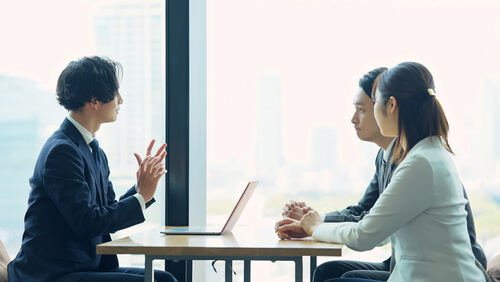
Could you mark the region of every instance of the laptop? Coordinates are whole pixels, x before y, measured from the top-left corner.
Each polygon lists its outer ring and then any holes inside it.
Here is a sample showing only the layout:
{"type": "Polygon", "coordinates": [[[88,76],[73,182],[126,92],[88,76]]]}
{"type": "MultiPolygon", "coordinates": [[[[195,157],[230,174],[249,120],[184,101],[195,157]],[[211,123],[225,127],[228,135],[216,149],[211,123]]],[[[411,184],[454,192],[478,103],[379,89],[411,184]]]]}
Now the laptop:
{"type": "Polygon", "coordinates": [[[166,235],[223,235],[232,231],[232,230],[243,211],[246,205],[258,184],[258,181],[250,181],[247,185],[241,196],[224,226],[222,229],[215,227],[179,227],[173,228],[166,230],[160,232],[166,235]]]}

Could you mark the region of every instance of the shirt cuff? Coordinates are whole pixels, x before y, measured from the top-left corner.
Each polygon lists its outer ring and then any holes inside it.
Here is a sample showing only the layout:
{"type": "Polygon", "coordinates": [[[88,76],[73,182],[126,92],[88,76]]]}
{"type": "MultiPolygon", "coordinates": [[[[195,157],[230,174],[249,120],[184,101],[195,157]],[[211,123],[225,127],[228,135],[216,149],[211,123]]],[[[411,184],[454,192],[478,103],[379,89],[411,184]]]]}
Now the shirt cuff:
{"type": "Polygon", "coordinates": [[[329,237],[330,233],[330,231],[326,224],[325,223],[317,227],[316,228],[313,233],[312,236],[315,240],[324,242],[328,242],[329,237]]]}
{"type": "Polygon", "coordinates": [[[326,214],[321,214],[323,215],[320,215],[322,221],[324,222],[326,217],[326,214]]]}
{"type": "Polygon", "coordinates": [[[340,237],[339,232],[341,232],[341,229],[354,223],[350,222],[334,222],[332,223],[324,223],[318,226],[314,231],[312,235],[313,238],[318,241],[332,243],[343,243],[345,242],[340,242],[340,237]]]}
{"type": "Polygon", "coordinates": [[[132,196],[136,197],[140,204],[142,210],[143,212],[146,208],[145,205],[145,201],[143,197],[143,196],[138,193],[137,193],[132,196]]]}

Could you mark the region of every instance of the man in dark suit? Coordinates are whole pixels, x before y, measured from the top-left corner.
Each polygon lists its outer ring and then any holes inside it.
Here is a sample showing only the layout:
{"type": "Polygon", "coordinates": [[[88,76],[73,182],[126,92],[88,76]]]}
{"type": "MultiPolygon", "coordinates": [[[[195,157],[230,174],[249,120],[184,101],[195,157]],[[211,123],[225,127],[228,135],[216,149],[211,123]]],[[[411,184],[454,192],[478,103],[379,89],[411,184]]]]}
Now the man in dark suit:
{"type": "MultiPolygon", "coordinates": [[[[110,233],[144,222],[143,210],[154,202],[154,195],[159,180],[166,173],[163,162],[166,144],[162,145],[154,156],[150,154],[155,140],[150,143],[144,160],[135,153],[139,165],[136,184],[117,200],[109,177],[110,173],[106,156],[94,137],[102,124],[116,121],[122,100],[119,90],[120,64],[105,58],[95,57],[85,57],[77,61],[72,62],[62,71],[57,84],[57,97],[60,104],[69,111],[69,115],[43,146],[30,181],[31,187],[26,215],[22,246],[16,257],[8,266],[9,281],[144,281],[144,269],[119,267],[116,255],[96,255],[96,245],[110,240],[110,233]]],[[[155,271],[156,281],[177,281],[169,272],[155,271]]]]}
{"type": "MultiPolygon", "coordinates": [[[[358,222],[366,215],[373,206],[390,181],[396,166],[390,163],[393,147],[393,138],[382,135],[373,115],[373,102],[371,95],[374,80],[388,68],[377,68],[364,75],[359,82],[359,89],[354,99],[355,112],[351,121],[354,125],[357,135],[361,140],[376,143],[380,148],[375,161],[376,170],[373,178],[358,204],[350,206],[342,210],[331,212],[323,216],[323,222],[358,222]]],[[[337,260],[321,264],[314,273],[314,282],[335,278],[361,278],[384,281],[389,278],[391,266],[391,258],[381,262],[372,262],[337,260]]],[[[481,246],[477,243],[473,218],[470,205],[468,202],[465,207],[468,214],[467,221],[472,250],[476,258],[485,269],[486,266],[486,258],[481,246]]],[[[291,201],[284,206],[283,216],[294,220],[300,220],[306,213],[313,209],[302,202],[291,201]]],[[[302,230],[298,230],[295,234],[289,234],[293,237],[303,237],[302,230]]],[[[468,198],[464,188],[464,198],[468,198]]],[[[282,224],[278,221],[277,226],[282,224]]]]}

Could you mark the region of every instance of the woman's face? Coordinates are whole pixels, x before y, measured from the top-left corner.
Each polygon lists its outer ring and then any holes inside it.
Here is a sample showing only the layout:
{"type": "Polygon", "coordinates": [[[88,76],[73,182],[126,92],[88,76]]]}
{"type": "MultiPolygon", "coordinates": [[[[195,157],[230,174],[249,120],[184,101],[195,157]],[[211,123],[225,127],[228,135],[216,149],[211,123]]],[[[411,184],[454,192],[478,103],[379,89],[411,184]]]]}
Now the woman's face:
{"type": "Polygon", "coordinates": [[[386,102],[382,101],[381,94],[380,90],[377,88],[375,93],[374,116],[382,134],[387,137],[397,137],[398,133],[398,111],[397,104],[395,98],[391,96],[386,102]]]}

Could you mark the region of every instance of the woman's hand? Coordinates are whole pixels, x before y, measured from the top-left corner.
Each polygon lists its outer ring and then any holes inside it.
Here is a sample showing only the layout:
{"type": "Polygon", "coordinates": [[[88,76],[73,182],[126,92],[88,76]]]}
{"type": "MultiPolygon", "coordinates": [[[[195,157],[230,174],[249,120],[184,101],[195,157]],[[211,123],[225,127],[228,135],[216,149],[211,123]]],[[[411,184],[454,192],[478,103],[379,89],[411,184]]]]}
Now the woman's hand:
{"type": "Polygon", "coordinates": [[[303,229],[308,235],[312,235],[314,231],[319,225],[323,224],[323,222],[321,219],[321,217],[317,211],[313,210],[311,210],[305,215],[304,215],[300,221],[300,225],[303,229]]]}

